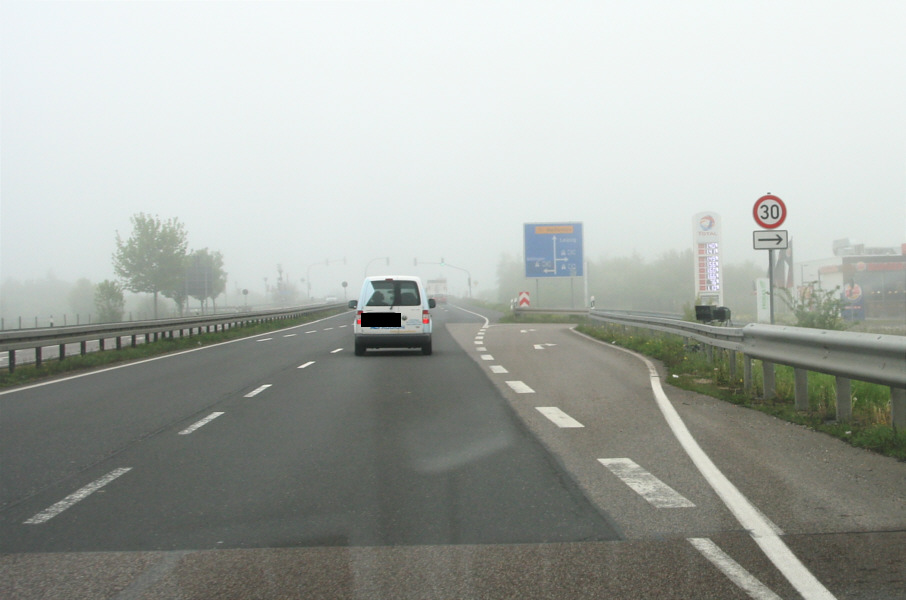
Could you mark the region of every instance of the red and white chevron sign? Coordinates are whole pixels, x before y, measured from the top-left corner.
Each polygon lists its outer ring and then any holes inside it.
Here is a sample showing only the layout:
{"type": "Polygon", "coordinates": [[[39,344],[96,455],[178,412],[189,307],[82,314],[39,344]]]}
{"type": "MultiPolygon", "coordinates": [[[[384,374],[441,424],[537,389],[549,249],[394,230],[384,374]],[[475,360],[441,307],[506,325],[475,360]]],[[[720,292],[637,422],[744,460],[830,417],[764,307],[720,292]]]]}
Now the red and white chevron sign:
{"type": "Polygon", "coordinates": [[[528,291],[519,292],[517,303],[517,307],[530,307],[530,295],[528,291]]]}

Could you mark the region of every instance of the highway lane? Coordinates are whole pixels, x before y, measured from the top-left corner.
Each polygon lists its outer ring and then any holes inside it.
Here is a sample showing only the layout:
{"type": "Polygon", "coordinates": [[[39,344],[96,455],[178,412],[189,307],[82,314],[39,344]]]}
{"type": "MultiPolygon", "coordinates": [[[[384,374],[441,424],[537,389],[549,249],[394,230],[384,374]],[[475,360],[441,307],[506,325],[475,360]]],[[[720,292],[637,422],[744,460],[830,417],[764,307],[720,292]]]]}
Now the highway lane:
{"type": "MultiPolygon", "coordinates": [[[[334,590],[336,597],[594,597],[751,597],[711,560],[724,553],[745,566],[757,589],[790,598],[798,596],[684,457],[653,403],[646,373],[632,357],[598,349],[562,327],[523,332],[518,324],[483,328],[483,318],[451,307],[439,307],[434,356],[386,350],[353,357],[347,316],[179,357],[129,368],[0,397],[7,432],[36,427],[40,437],[21,436],[1,449],[19,475],[2,480],[4,497],[12,498],[0,515],[0,543],[9,555],[0,560],[0,586],[11,577],[25,591],[29,582],[47,581],[76,598],[94,578],[114,589],[113,572],[129,585],[131,597],[215,597],[215,590],[266,590],[260,598],[308,590],[334,590]],[[41,524],[24,524],[76,490],[126,467],[116,478],[41,524]],[[536,407],[557,407],[584,427],[562,427],[536,407]],[[666,484],[691,505],[656,505],[667,497],[654,481],[666,484]],[[628,484],[633,473],[656,492],[651,501],[628,484]],[[86,550],[102,550],[115,567],[97,568],[103,558],[86,550]],[[531,385],[532,393],[518,393],[507,381],[531,385]],[[67,574],[81,572],[79,588],[67,574]],[[142,414],[123,416],[124,405],[142,414]],[[299,569],[298,564],[319,565],[319,570],[299,569]],[[490,371],[505,363],[508,373],[490,371]]],[[[896,583],[879,570],[850,597],[895,597],[896,583]]],[[[810,564],[846,590],[825,557],[810,564]]],[[[885,540],[887,565],[896,568],[895,546],[885,540]]],[[[819,555],[831,547],[802,541],[819,555]]],[[[865,567],[864,555],[850,558],[865,567]]],[[[896,511],[884,522],[896,524],[896,511]]],[[[848,546],[865,550],[856,539],[848,546]]]]}

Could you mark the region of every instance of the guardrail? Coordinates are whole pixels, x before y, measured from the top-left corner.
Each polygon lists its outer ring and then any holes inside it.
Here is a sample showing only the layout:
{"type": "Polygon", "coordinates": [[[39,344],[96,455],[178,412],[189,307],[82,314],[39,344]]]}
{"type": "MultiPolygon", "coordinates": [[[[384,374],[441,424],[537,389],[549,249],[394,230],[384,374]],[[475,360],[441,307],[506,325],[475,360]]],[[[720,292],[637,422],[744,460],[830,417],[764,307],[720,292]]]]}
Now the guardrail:
{"type": "Polygon", "coordinates": [[[836,378],[837,420],[848,421],[852,417],[851,380],[870,382],[891,387],[891,421],[896,428],[906,428],[906,336],[888,335],[814,329],[778,325],[750,324],[743,327],[721,327],[685,321],[673,316],[605,310],[573,311],[534,309],[530,312],[584,314],[593,319],[628,326],[643,328],[681,336],[708,345],[709,352],[715,347],[729,351],[730,376],[735,376],[736,352],[743,354],[744,386],[748,394],[752,393],[752,360],[760,360],[762,364],[764,395],[769,398],[775,394],[774,368],[776,364],[794,367],[794,403],[798,410],[806,410],[808,406],[807,373],[811,371],[829,374],[836,378]]]}
{"type": "Polygon", "coordinates": [[[59,346],[59,360],[64,360],[66,356],[65,345],[80,343],[80,354],[87,354],[87,342],[98,341],[101,350],[105,349],[107,340],[113,339],[116,348],[121,350],[124,338],[128,338],[132,347],[137,345],[139,336],[144,336],[144,342],[155,341],[161,337],[175,337],[175,331],[180,335],[210,332],[268,321],[289,319],[315,312],[346,307],[345,303],[326,304],[253,312],[244,312],[180,318],[32,329],[13,330],[0,332],[0,352],[8,352],[8,368],[11,373],[16,369],[16,350],[34,349],[35,355],[35,364],[40,367],[44,348],[59,346]]]}

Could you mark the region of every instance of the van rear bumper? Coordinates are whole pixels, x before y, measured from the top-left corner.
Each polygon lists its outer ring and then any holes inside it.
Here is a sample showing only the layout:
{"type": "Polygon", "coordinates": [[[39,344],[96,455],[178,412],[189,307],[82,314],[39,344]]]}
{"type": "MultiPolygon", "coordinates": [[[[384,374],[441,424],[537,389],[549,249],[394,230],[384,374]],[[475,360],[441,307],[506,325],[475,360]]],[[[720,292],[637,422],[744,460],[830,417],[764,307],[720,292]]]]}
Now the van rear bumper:
{"type": "Polygon", "coordinates": [[[396,348],[407,348],[422,347],[426,344],[431,342],[431,333],[388,333],[386,334],[355,334],[355,343],[364,347],[369,348],[389,347],[396,348]]]}

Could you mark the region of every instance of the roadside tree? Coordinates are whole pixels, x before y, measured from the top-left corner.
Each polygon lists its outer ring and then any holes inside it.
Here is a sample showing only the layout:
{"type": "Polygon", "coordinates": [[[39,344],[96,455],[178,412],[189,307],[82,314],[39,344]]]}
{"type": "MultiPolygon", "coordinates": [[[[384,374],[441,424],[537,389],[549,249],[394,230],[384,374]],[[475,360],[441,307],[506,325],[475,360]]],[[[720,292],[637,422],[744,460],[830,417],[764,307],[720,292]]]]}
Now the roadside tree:
{"type": "Polygon", "coordinates": [[[187,235],[183,225],[175,217],[163,222],[157,217],[139,213],[131,218],[133,229],[132,234],[125,242],[117,231],[116,238],[116,250],[113,256],[114,272],[123,283],[123,287],[132,292],[153,294],[154,302],[154,319],[158,316],[158,295],[162,294],[167,297],[175,299],[184,293],[184,274],[187,243],[187,235]]]}

